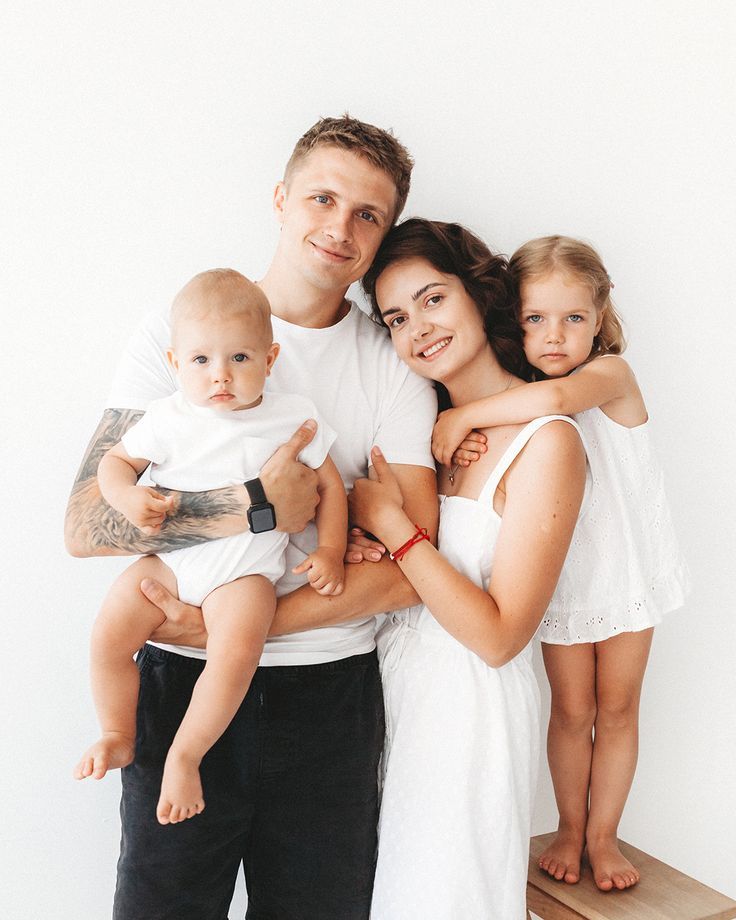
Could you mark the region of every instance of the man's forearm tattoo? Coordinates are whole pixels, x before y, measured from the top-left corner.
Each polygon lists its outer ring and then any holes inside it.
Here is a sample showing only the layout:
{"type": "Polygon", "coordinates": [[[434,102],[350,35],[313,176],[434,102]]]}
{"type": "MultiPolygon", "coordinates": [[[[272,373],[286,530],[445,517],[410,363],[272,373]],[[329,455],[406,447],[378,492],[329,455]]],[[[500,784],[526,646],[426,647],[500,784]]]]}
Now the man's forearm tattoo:
{"type": "Polygon", "coordinates": [[[243,514],[239,491],[235,486],[199,493],[174,493],[170,490],[157,486],[157,491],[177,496],[176,511],[164,520],[160,534],[153,536],[144,535],[120,513],[109,506],[100,493],[96,477],[98,465],[105,452],[120,440],[124,434],[143,413],[136,410],[107,409],[90,443],[75,482],[67,511],[66,527],[91,554],[100,551],[138,553],[165,552],[205,542],[223,535],[218,530],[218,524],[224,517],[243,514]]]}

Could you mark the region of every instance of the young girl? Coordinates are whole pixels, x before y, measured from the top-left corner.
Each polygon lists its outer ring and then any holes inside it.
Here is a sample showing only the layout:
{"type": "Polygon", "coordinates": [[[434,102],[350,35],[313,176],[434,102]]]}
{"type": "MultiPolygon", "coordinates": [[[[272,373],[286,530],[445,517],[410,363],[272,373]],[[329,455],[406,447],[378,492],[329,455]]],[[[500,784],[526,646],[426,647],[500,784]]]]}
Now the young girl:
{"type": "Polygon", "coordinates": [[[511,258],[511,269],[520,286],[520,317],[527,359],[543,380],[442,412],[433,433],[433,452],[440,463],[450,466],[450,478],[486,450],[484,436],[470,430],[524,422],[552,413],[574,415],[582,431],[593,481],[557,588],[539,630],[552,696],[547,752],[561,821],[555,839],[540,857],[539,865],[553,877],[571,884],[579,881],[582,852],[585,848],[599,890],[626,889],[639,881],[639,872],[618,849],[617,829],[635,772],[638,744],[638,713],[641,687],[655,625],[665,613],[682,605],[687,587],[687,570],[680,558],[664,494],[662,475],[649,443],[647,410],[632,370],[620,356],[625,346],[620,322],[610,298],[612,283],[600,258],[590,245],[566,237],[554,236],[530,241],[511,258]]]}

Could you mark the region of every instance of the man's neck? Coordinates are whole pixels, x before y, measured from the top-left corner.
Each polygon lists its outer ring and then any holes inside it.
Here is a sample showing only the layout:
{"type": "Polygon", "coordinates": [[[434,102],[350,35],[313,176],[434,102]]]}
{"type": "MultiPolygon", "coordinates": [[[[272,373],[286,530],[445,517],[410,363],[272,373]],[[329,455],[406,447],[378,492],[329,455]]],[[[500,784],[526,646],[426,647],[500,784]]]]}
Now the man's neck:
{"type": "Polygon", "coordinates": [[[299,278],[288,277],[289,272],[280,272],[272,265],[259,284],[269,301],[272,314],[288,322],[307,328],[324,328],[334,325],[348,313],[349,305],[345,298],[346,290],[324,290],[316,288],[299,278]]]}

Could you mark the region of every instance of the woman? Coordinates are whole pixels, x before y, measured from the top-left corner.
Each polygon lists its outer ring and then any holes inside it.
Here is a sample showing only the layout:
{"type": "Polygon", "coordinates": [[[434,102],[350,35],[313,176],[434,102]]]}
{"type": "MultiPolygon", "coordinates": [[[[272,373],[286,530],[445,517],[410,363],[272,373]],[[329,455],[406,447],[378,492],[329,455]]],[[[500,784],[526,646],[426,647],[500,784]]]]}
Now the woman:
{"type": "MultiPolygon", "coordinates": [[[[467,468],[443,469],[440,474],[441,512],[439,551],[423,538],[421,524],[405,516],[400,489],[378,448],[372,453],[373,478],[356,482],[351,500],[353,520],[384,542],[426,606],[390,617],[381,634],[382,667],[387,714],[388,742],[372,920],[514,920],[524,918],[530,815],[538,755],[539,702],[529,643],[550,600],[568,548],[584,491],[585,457],[578,433],[569,418],[547,417],[528,424],[493,429],[484,457],[467,468]]],[[[388,234],[364,283],[376,314],[388,328],[398,354],[414,371],[443,385],[454,406],[523,384],[524,360],[515,319],[516,295],[503,258],[493,256],[479,239],[457,225],[410,219],[388,234]]]]}

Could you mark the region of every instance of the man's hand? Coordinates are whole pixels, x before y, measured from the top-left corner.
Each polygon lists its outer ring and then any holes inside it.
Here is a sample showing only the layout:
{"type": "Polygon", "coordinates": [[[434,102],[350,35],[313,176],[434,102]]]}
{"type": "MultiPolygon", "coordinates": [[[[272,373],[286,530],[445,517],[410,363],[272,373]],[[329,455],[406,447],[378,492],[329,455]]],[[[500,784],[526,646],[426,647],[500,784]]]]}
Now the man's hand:
{"type": "Polygon", "coordinates": [[[140,587],[141,591],[149,601],[162,610],[166,619],[154,632],[150,638],[156,642],[202,648],[206,648],[207,636],[201,609],[184,603],[176,598],[156,580],[148,578],[142,580],[140,587]]]}
{"type": "Polygon", "coordinates": [[[317,473],[296,459],[299,452],[311,442],[317,429],[317,423],[310,418],[297,430],[287,442],[277,449],[261,469],[260,477],[267,499],[274,507],[278,531],[289,533],[301,532],[314,517],[319,498],[317,490],[317,473]]]}

